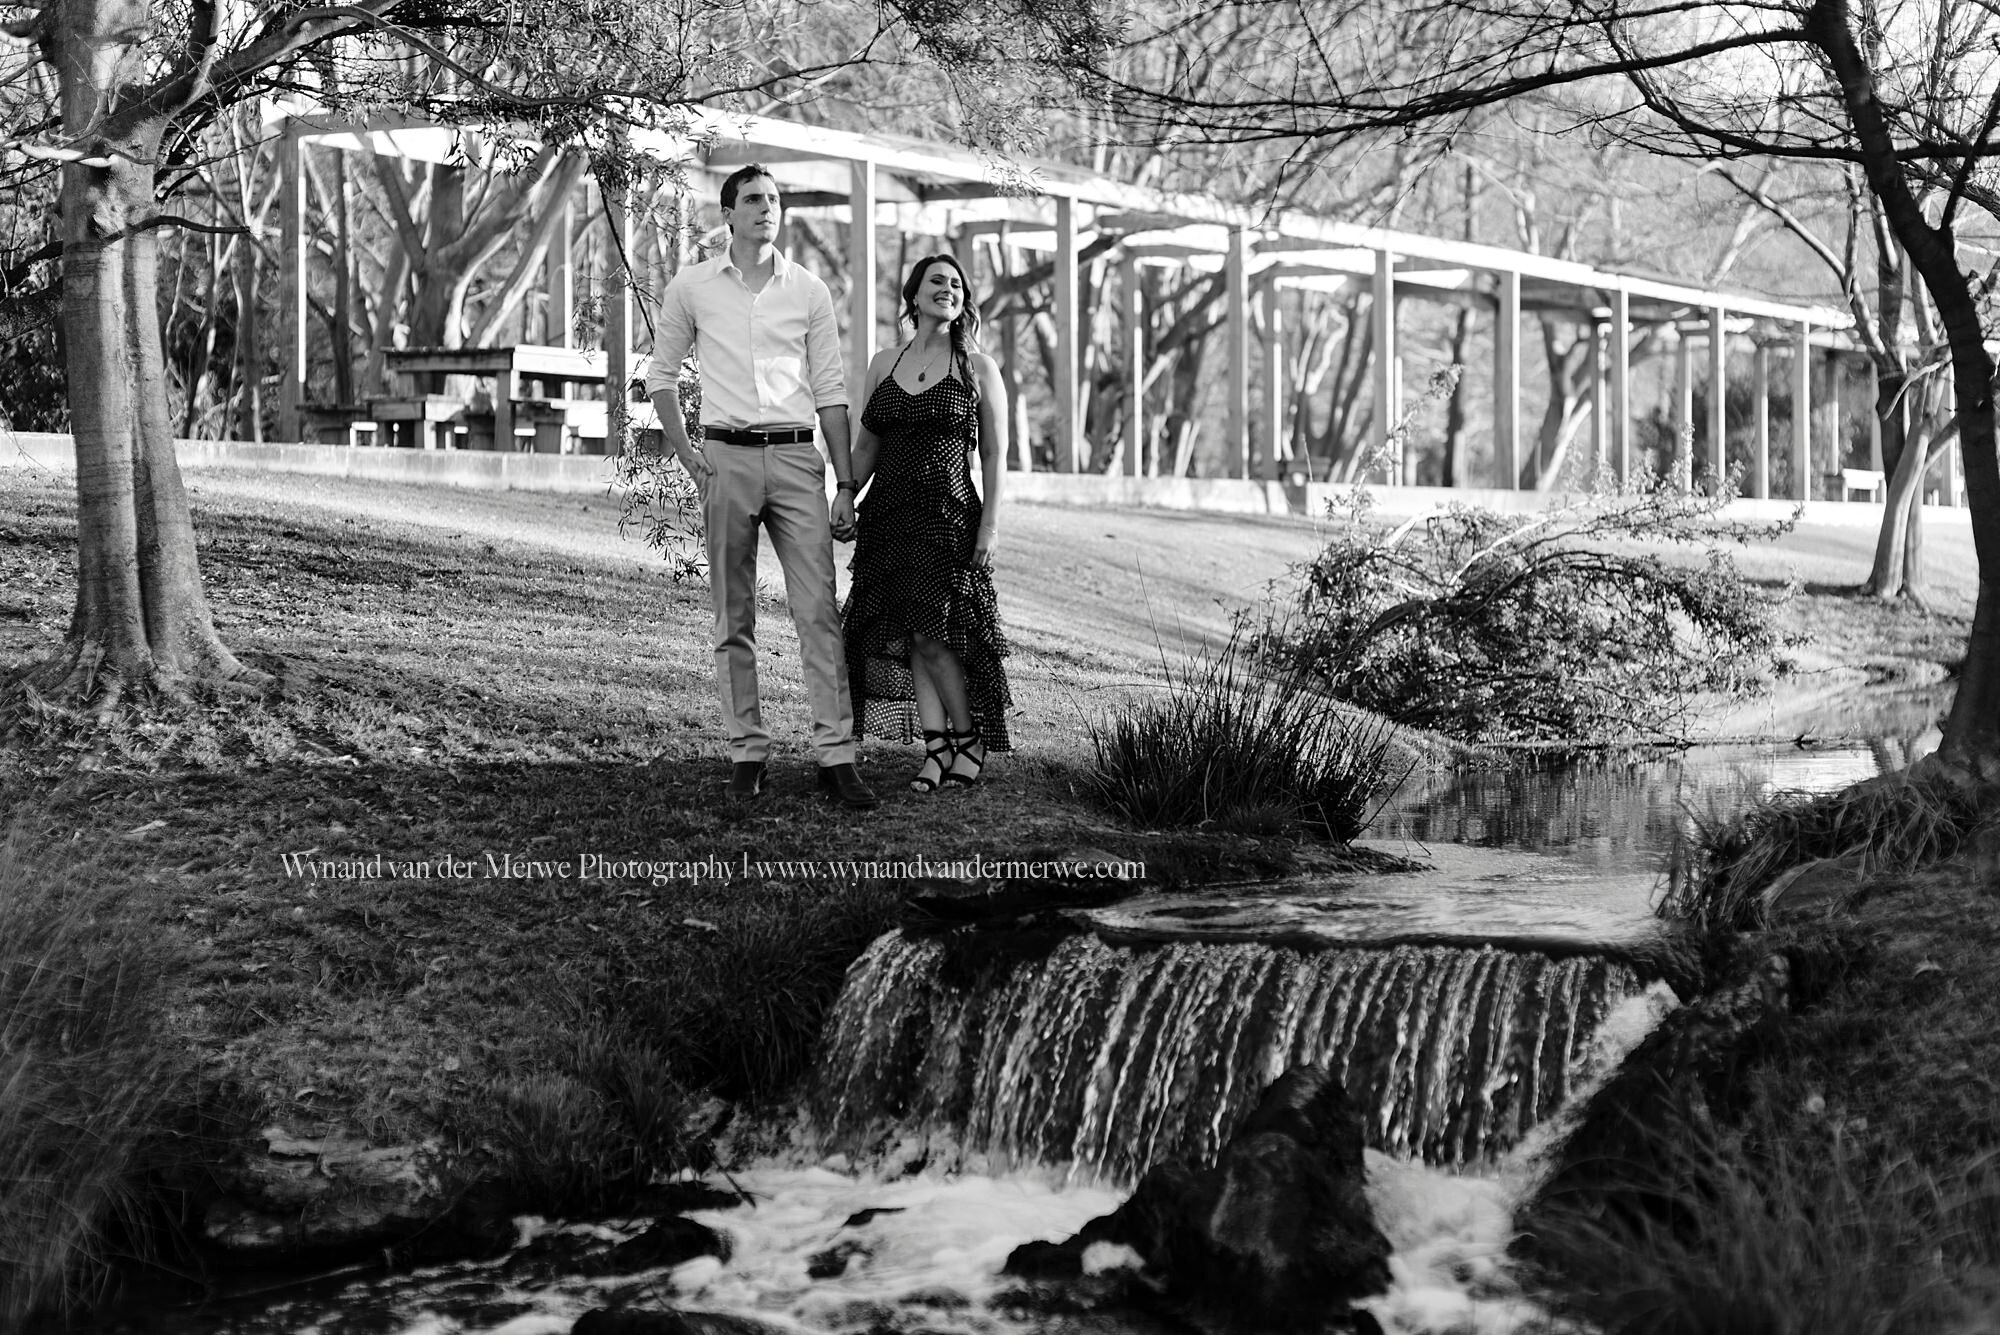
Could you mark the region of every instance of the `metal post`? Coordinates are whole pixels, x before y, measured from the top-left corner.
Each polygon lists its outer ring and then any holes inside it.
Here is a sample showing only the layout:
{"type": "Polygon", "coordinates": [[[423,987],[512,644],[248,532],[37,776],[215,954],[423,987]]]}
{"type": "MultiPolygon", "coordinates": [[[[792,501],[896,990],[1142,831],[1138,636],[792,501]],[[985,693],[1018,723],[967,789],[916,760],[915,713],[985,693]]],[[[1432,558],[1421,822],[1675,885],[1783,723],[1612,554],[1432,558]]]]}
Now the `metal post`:
{"type": "Polygon", "coordinates": [[[1514,490],[1522,485],[1521,428],[1521,276],[1518,271],[1503,271],[1498,274],[1499,285],[1495,314],[1494,357],[1495,430],[1494,457],[1497,487],[1514,490]]]}
{"type": "Polygon", "coordinates": [[[281,185],[280,209],[282,265],[279,284],[280,332],[283,350],[276,429],[279,440],[289,442],[302,440],[302,413],[309,370],[308,355],[307,249],[303,244],[307,177],[301,158],[306,149],[299,135],[288,129],[280,141],[281,185]]]}
{"type": "Polygon", "coordinates": [[[1125,428],[1123,473],[1127,476],[1140,476],[1149,474],[1143,456],[1145,439],[1144,388],[1145,381],[1143,307],[1139,267],[1130,256],[1124,256],[1119,265],[1127,407],[1125,428]]]}
{"type": "Polygon", "coordinates": [[[1727,472],[1726,405],[1727,397],[1725,312],[1721,306],[1715,306],[1709,312],[1709,356],[1708,383],[1710,399],[1708,418],[1708,462],[1711,492],[1721,488],[1727,472]]]}
{"type": "Polygon", "coordinates": [[[1760,342],[1756,347],[1753,365],[1753,394],[1755,406],[1755,455],[1749,481],[1749,494],[1755,498],[1769,497],[1770,490],[1770,348],[1760,342]]]}
{"type": "Polygon", "coordinates": [[[1811,348],[1809,323],[1800,321],[1795,329],[1791,454],[1793,500],[1806,501],[1812,499],[1811,478],[1811,348]]]}
{"type": "Polygon", "coordinates": [[[850,163],[851,178],[848,268],[850,277],[848,347],[851,416],[859,413],[867,368],[873,356],[878,318],[878,278],[874,226],[877,189],[873,162],[858,160],[850,163]]]}
{"type": "Polygon", "coordinates": [[[1056,470],[1077,473],[1087,466],[1079,420],[1079,308],[1078,241],[1074,198],[1057,196],[1055,227],[1056,251],[1054,273],[1055,318],[1057,330],[1054,386],[1056,413],[1056,470]]]}
{"type": "Polygon", "coordinates": [[[1247,236],[1243,229],[1233,228],[1228,231],[1225,264],[1226,310],[1226,473],[1239,478],[1252,476],[1249,422],[1249,364],[1247,236]]]}
{"type": "Polygon", "coordinates": [[[1400,416],[1397,392],[1396,326],[1394,312],[1394,255],[1386,249],[1375,252],[1371,318],[1373,335],[1372,385],[1374,406],[1370,443],[1373,452],[1382,460],[1391,482],[1398,480],[1399,471],[1387,453],[1400,416]]]}

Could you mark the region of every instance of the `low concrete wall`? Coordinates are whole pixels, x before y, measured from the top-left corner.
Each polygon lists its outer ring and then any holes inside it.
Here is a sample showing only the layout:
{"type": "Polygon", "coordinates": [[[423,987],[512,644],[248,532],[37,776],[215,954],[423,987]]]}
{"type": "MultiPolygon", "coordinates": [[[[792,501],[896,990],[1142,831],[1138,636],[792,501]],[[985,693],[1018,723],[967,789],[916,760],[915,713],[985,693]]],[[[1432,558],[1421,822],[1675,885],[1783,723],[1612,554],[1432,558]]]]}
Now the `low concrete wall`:
{"type": "MultiPolygon", "coordinates": [[[[176,445],[183,469],[225,467],[487,490],[519,490],[553,492],[604,492],[614,477],[613,461],[600,456],[569,456],[471,451],[431,451],[380,447],[252,442],[183,440],[176,445]]],[[[72,437],[54,434],[0,433],[0,469],[8,466],[71,470],[75,465],[72,437]]]]}
{"type": "MultiPolygon", "coordinates": [[[[432,451],[382,447],[218,441],[180,441],[177,449],[183,468],[229,467],[473,489],[601,494],[613,483],[615,464],[605,457],[463,451],[432,451]]],[[[1274,481],[1210,478],[1156,478],[1009,472],[1004,487],[1010,499],[1046,504],[1088,507],[1146,507],[1243,514],[1324,516],[1329,502],[1345,500],[1355,488],[1315,484],[1296,489],[1274,481]]],[[[1538,512],[1565,498],[1544,493],[1485,489],[1371,486],[1375,512],[1398,519],[1458,503],[1515,513],[1538,512]]],[[[0,477],[10,468],[74,469],[73,442],[68,435],[0,432],[0,477]]],[[[1881,508],[1872,502],[1813,501],[1805,506],[1806,523],[1873,528],[1880,524],[1881,508]]],[[[1795,503],[1776,500],[1738,500],[1729,507],[1731,517],[1772,521],[1792,515],[1795,503]]],[[[1969,528],[1968,509],[1926,506],[1924,523],[1969,528]]]]}

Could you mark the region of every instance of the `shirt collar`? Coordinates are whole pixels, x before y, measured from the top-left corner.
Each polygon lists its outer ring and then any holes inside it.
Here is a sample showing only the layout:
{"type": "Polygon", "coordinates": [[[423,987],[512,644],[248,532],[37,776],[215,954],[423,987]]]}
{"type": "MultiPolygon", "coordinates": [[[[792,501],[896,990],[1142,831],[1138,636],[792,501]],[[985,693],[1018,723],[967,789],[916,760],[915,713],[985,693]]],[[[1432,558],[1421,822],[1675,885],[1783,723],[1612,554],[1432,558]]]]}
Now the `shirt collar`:
{"type": "MultiPolygon", "coordinates": [[[[796,267],[781,251],[774,248],[773,282],[784,282],[790,270],[796,267]]],[[[732,250],[726,245],[718,257],[720,264],[718,273],[735,273],[741,281],[742,273],[740,267],[735,264],[732,250]]]]}

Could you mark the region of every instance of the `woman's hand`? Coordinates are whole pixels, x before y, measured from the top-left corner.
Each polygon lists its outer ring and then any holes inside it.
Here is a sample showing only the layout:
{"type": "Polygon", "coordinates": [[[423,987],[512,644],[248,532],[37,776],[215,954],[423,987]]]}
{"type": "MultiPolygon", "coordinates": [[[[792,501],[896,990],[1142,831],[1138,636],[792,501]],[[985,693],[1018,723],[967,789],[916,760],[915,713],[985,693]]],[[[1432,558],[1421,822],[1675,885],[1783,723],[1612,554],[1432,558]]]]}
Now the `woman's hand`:
{"type": "Polygon", "coordinates": [[[992,565],[994,552],[997,545],[997,533],[983,526],[976,532],[972,561],[974,567],[988,567],[992,565]]]}

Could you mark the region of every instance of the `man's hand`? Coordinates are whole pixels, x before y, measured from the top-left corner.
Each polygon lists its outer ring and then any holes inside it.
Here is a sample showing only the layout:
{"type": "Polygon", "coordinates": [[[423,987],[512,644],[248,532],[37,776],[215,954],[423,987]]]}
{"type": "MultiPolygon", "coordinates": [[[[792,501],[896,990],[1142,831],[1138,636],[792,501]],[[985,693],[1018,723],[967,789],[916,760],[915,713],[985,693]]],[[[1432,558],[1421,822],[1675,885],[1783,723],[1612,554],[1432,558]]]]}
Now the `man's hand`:
{"type": "Polygon", "coordinates": [[[832,536],[838,541],[845,543],[854,540],[856,531],[854,498],[849,490],[843,489],[837,492],[831,508],[831,522],[832,536]]]}
{"type": "Polygon", "coordinates": [[[671,452],[699,487],[705,489],[714,469],[703,452],[695,448],[692,443],[685,441],[671,447],[671,452]]]}

